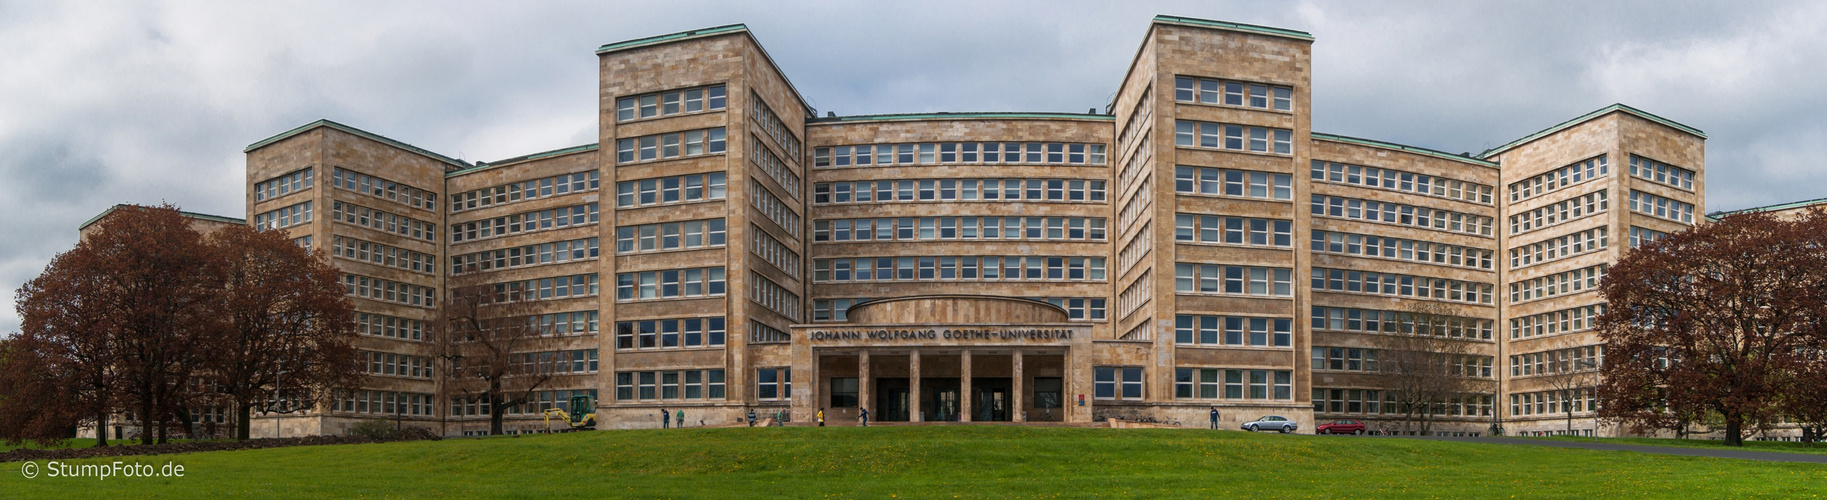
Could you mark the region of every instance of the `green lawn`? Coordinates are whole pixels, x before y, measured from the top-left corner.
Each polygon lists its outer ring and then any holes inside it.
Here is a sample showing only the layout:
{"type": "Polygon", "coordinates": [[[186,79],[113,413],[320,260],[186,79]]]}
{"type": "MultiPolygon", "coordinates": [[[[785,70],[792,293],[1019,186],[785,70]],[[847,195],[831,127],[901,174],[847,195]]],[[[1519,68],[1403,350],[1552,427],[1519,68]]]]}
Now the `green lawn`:
{"type": "Polygon", "coordinates": [[[78,461],[82,463],[133,462],[162,465],[169,460],[187,467],[183,478],[23,478],[20,463],[0,464],[0,497],[468,497],[483,496],[588,498],[923,497],[1002,498],[1006,497],[1243,498],[1282,497],[1742,497],[1827,498],[1827,466],[1387,438],[1302,436],[1192,430],[1127,430],[985,426],[932,427],[705,429],[604,431],[550,436],[309,447],[78,461]]]}
{"type": "MultiPolygon", "coordinates": [[[[1805,447],[1801,442],[1757,441],[1746,440],[1743,447],[1726,446],[1722,440],[1692,439],[1624,438],[1602,438],[1598,440],[1603,443],[1661,446],[1708,448],[1769,452],[1779,452],[1817,454],[1827,454],[1827,443],[1817,444],[1813,447],[1805,447]]],[[[1591,437],[1553,436],[1555,437],[1525,438],[1561,441],[1592,442],[1591,437]]]]}

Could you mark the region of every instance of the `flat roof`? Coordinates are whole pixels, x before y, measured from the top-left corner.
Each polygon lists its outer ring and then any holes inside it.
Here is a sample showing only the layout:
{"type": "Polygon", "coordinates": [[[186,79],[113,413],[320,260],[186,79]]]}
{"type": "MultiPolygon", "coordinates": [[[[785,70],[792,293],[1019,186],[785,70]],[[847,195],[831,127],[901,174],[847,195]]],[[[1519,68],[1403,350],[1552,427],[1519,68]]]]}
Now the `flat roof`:
{"type": "Polygon", "coordinates": [[[1430,149],[1387,142],[1325,133],[1311,132],[1310,136],[1312,139],[1354,144],[1400,151],[1467,163],[1482,166],[1496,168],[1501,166],[1497,163],[1473,157],[1454,154],[1430,149]]]}
{"type": "Polygon", "coordinates": [[[732,24],[684,31],[617,42],[602,45],[594,53],[599,56],[614,52],[702,38],[741,33],[753,40],[757,49],[768,63],[776,71],[805,110],[807,116],[814,116],[817,112],[797,89],[785,72],[773,59],[745,23],[732,24]]]}
{"type": "Polygon", "coordinates": [[[379,142],[451,165],[460,169],[472,167],[468,163],[429,151],[409,144],[326,119],[321,119],[254,143],[244,148],[244,153],[249,152],[299,134],[321,127],[331,128],[379,142]]]}
{"type": "Polygon", "coordinates": [[[1154,23],[1180,25],[1268,35],[1307,41],[1313,41],[1314,37],[1309,33],[1302,31],[1265,26],[1180,16],[1158,15],[1153,18],[1154,23]]]}
{"type": "MultiPolygon", "coordinates": [[[[188,218],[236,224],[246,224],[246,219],[244,219],[183,211],[179,211],[180,214],[188,218]]],[[[127,204],[117,204],[112,206],[81,224],[78,229],[85,229],[110,214],[116,211],[128,208],[136,208],[142,206],[127,204]]]]}
{"type": "Polygon", "coordinates": [[[1614,112],[1623,112],[1691,134],[1703,139],[1707,138],[1706,134],[1698,129],[1649,113],[1621,103],[1613,104],[1548,128],[1479,154],[1479,158],[1489,158],[1519,146],[1614,112]]]}
{"type": "Polygon", "coordinates": [[[464,174],[472,173],[498,167],[529,161],[597,150],[600,145],[593,143],[526,155],[490,162],[477,162],[475,166],[470,168],[448,172],[446,178],[464,174]]]}
{"type": "Polygon", "coordinates": [[[1809,200],[1790,202],[1772,205],[1726,211],[1718,211],[1708,214],[1707,217],[1711,219],[1716,219],[1731,215],[1747,213],[1777,211],[1799,208],[1803,208],[1816,205],[1827,205],[1827,198],[1818,198],[1809,200]]]}
{"type": "Polygon", "coordinates": [[[843,116],[814,118],[809,124],[831,124],[847,122],[941,120],[995,120],[999,119],[1018,120],[1075,120],[1114,121],[1114,116],[1101,114],[1036,112],[934,112],[928,113],[884,114],[843,116]]]}

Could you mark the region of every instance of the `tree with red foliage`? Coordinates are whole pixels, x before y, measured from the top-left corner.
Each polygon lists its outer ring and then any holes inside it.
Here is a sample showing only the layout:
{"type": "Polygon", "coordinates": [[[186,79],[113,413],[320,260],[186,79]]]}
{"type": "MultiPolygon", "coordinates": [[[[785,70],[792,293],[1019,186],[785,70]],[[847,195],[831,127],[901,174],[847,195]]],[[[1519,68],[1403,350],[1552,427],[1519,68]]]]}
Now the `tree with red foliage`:
{"type": "Polygon", "coordinates": [[[1780,402],[1809,364],[1807,353],[1827,346],[1827,342],[1827,214],[1817,211],[1799,218],[1783,219],[1760,213],[1739,214],[1673,234],[1627,253],[1610,271],[1601,289],[1610,306],[1597,325],[1601,336],[1607,343],[1601,391],[1601,418],[1616,419],[1643,428],[1684,429],[1689,416],[1714,412],[1723,419],[1726,444],[1740,447],[1746,432],[1772,422],[1781,414],[1780,402]]]}
{"type": "Polygon", "coordinates": [[[243,225],[217,230],[206,239],[214,251],[223,282],[214,310],[223,323],[209,342],[209,359],[202,377],[236,414],[236,439],[249,439],[252,410],[282,413],[311,411],[324,404],[333,404],[335,389],[358,387],[364,377],[354,344],[353,308],[340,281],[343,273],[322,258],[292,242],[281,231],[260,231],[243,225]]]}
{"type": "MultiPolygon", "coordinates": [[[[106,412],[86,412],[83,399],[66,390],[81,387],[73,364],[53,361],[51,353],[55,351],[38,338],[17,335],[0,341],[0,395],[0,439],[15,446],[29,440],[45,446],[59,445],[75,435],[75,430],[85,417],[99,417],[98,422],[106,422],[106,412]]],[[[98,446],[106,446],[106,434],[98,432],[98,446]]]]}

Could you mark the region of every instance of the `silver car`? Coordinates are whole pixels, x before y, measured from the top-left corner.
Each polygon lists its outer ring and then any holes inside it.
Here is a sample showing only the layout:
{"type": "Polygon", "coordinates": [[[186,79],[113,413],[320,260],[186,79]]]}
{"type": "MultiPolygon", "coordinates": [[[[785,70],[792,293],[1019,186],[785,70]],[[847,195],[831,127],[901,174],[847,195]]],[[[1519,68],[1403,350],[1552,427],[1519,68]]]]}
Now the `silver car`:
{"type": "Polygon", "coordinates": [[[1261,430],[1276,430],[1282,433],[1288,433],[1298,430],[1298,423],[1280,416],[1265,416],[1254,421],[1248,422],[1242,424],[1242,429],[1247,431],[1254,432],[1261,430]]]}

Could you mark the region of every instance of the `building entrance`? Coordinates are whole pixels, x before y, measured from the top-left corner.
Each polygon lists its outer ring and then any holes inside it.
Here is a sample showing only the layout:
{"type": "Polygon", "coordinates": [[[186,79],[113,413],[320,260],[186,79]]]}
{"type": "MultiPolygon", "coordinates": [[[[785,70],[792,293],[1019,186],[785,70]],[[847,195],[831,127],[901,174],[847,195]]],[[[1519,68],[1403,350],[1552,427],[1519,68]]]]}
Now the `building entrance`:
{"type": "Polygon", "coordinates": [[[977,377],[972,379],[973,392],[975,392],[973,420],[985,422],[1011,421],[1011,401],[1012,379],[1004,377],[977,377]]]}
{"type": "Polygon", "coordinates": [[[958,421],[960,406],[960,386],[958,378],[952,377],[945,378],[922,378],[921,415],[923,421],[958,421]]]}
{"type": "Polygon", "coordinates": [[[877,410],[874,416],[880,421],[889,421],[904,422],[909,420],[909,378],[877,378],[875,387],[877,403],[872,407],[877,410]]]}

